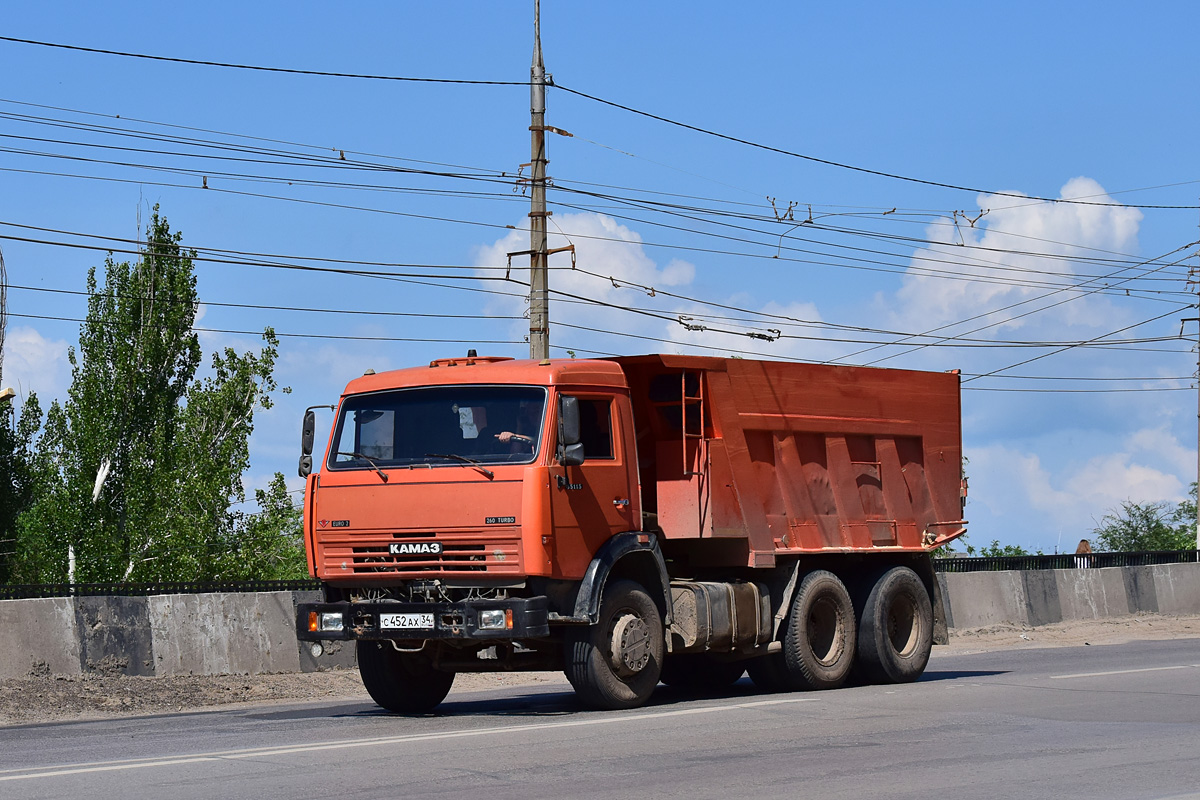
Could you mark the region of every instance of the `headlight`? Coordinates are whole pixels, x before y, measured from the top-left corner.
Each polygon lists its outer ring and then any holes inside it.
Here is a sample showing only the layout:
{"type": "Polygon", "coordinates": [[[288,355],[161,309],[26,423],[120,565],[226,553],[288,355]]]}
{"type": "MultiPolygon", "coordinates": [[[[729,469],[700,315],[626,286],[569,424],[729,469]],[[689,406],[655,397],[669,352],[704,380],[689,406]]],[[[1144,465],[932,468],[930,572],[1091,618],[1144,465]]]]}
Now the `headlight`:
{"type": "Polygon", "coordinates": [[[512,629],[512,610],[492,609],[480,611],[478,617],[478,625],[479,629],[496,630],[512,629]]]}
{"type": "Polygon", "coordinates": [[[344,619],[342,613],[338,612],[325,612],[320,614],[320,631],[327,632],[341,632],[344,627],[344,619]]]}

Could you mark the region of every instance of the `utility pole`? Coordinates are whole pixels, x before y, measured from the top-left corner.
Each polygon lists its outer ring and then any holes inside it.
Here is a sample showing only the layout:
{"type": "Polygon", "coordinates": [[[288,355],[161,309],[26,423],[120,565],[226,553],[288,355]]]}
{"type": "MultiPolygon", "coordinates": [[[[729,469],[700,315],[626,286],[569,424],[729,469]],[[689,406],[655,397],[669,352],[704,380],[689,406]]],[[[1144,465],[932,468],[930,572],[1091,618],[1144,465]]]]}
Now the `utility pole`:
{"type": "Polygon", "coordinates": [[[531,160],[530,263],[530,323],[529,334],[530,358],[540,360],[549,359],[548,274],[546,188],[545,90],[547,85],[540,40],[540,0],[535,0],[535,37],[531,75],[531,160]]]}
{"type": "MultiPolygon", "coordinates": [[[[1198,329],[1197,338],[1197,482],[1198,489],[1196,528],[1196,549],[1200,552],[1200,329],[1198,329]]],[[[1198,247],[1197,254],[1198,263],[1196,267],[1189,269],[1188,285],[1195,288],[1197,299],[1197,308],[1200,309],[1200,247],[1198,247]]],[[[1194,322],[1200,323],[1200,318],[1183,319],[1181,323],[1194,322]]],[[[1181,324],[1181,335],[1183,329],[1181,324]]]]}

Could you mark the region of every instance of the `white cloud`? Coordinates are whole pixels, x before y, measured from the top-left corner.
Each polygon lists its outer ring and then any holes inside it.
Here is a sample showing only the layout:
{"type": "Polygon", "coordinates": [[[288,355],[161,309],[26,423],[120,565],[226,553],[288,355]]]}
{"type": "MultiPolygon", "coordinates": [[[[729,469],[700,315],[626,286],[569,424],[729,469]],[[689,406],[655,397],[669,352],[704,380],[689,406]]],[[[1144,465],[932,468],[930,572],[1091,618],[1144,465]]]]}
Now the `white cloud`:
{"type": "Polygon", "coordinates": [[[67,356],[67,341],[46,339],[36,329],[29,327],[17,327],[6,330],[4,342],[3,379],[4,385],[16,389],[19,397],[24,398],[31,392],[36,392],[42,400],[43,407],[49,406],[49,400],[64,398],[69,384],[70,371],[67,356]]]}
{"type": "MultiPolygon", "coordinates": [[[[997,309],[1050,294],[1045,302],[1031,302],[967,324],[971,329],[998,322],[991,334],[1043,322],[1044,316],[1011,318],[1069,295],[1030,283],[1064,283],[1063,278],[1047,272],[1103,274],[1116,269],[1086,264],[1076,268],[1073,262],[1059,257],[1086,256],[1113,257],[1113,253],[1135,253],[1142,214],[1139,210],[1120,206],[1051,203],[998,195],[980,195],[976,201],[987,213],[973,225],[960,216],[957,220],[942,217],[927,228],[926,237],[942,246],[921,248],[914,255],[903,286],[897,293],[894,308],[899,324],[923,330],[976,315],[982,310],[997,309]],[[985,276],[987,281],[947,279],[945,272],[985,276]],[[929,270],[939,271],[940,275],[924,274],[929,270]]],[[[1077,299],[1056,308],[1052,317],[1060,326],[1107,327],[1112,319],[1108,303],[1098,296],[1077,299]]],[[[1114,203],[1095,180],[1078,176],[1063,185],[1059,198],[1087,198],[1098,203],[1114,203]]]]}
{"type": "MultiPolygon", "coordinates": [[[[279,385],[301,385],[319,388],[336,396],[340,394],[348,381],[361,375],[369,368],[379,372],[393,368],[392,358],[384,354],[385,348],[381,342],[361,342],[351,346],[343,347],[332,344],[313,346],[309,344],[282,346],[277,364],[275,377],[279,385]]],[[[375,335],[386,336],[387,332],[363,333],[356,327],[354,335],[375,335]]]]}
{"type": "Polygon", "coordinates": [[[1195,454],[1163,428],[1137,430],[1124,437],[1116,451],[1092,454],[1080,462],[1053,469],[1047,467],[1038,452],[1053,452],[1054,444],[1044,440],[1018,448],[995,444],[971,449],[967,471],[970,478],[970,502],[968,514],[979,533],[977,541],[997,540],[1050,549],[1055,544],[1044,537],[1062,531],[1078,538],[1087,537],[1098,518],[1124,501],[1142,503],[1162,501],[1177,502],[1185,498],[1190,475],[1195,471],[1195,454]]]}

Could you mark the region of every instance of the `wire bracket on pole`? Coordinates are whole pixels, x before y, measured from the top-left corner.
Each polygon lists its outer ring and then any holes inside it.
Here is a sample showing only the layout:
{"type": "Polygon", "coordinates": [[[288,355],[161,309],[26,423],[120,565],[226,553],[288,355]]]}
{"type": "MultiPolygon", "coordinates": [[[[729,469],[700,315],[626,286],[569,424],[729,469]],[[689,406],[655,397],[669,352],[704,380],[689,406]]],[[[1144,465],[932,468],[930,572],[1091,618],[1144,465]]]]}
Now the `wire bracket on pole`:
{"type": "Polygon", "coordinates": [[[562,129],[552,126],[543,125],[539,126],[530,125],[529,130],[536,131],[551,132],[569,138],[574,138],[574,134],[562,129]]]}
{"type": "MultiPolygon", "coordinates": [[[[545,251],[546,256],[569,251],[571,254],[571,268],[573,271],[576,267],[576,254],[575,247],[573,244],[557,248],[549,249],[545,251]]],[[[506,253],[507,262],[505,279],[508,280],[510,277],[512,266],[511,262],[513,257],[519,256],[534,255],[539,251],[533,250],[524,250],[506,253]]]]}

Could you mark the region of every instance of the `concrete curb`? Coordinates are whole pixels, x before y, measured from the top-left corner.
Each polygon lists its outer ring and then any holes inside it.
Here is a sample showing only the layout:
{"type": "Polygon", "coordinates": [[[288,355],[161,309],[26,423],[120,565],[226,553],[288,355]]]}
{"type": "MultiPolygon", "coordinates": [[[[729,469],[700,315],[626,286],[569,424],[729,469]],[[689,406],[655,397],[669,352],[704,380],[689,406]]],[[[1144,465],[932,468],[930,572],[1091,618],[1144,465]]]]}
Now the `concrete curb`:
{"type": "MultiPolygon", "coordinates": [[[[310,672],[355,665],[354,647],[334,642],[318,660],[295,636],[296,603],[320,600],[318,592],[265,592],[162,595],[147,597],[82,597],[0,601],[0,679],[52,674],[200,675],[310,672]]],[[[949,627],[963,629],[1005,623],[1037,626],[1064,621],[1119,617],[1141,612],[1200,614],[1200,564],[1188,563],[1145,567],[960,573],[938,573],[949,627]]]]}

